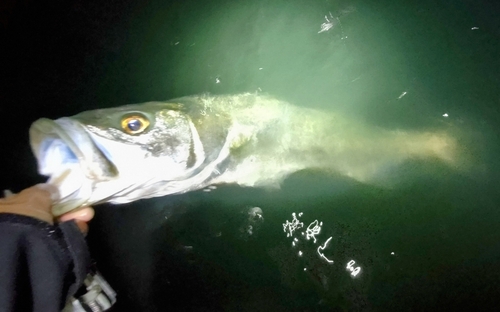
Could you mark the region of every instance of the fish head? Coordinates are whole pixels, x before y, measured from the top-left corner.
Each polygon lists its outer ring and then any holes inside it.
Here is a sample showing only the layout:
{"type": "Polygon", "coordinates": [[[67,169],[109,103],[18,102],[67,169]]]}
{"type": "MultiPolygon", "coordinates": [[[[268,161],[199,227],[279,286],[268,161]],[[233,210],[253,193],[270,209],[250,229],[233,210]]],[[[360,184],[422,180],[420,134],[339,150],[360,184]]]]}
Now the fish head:
{"type": "Polygon", "coordinates": [[[52,120],[43,118],[34,122],[30,129],[30,143],[38,162],[39,173],[49,177],[48,183],[58,186],[62,201],[54,204],[53,213],[58,215],[79,207],[105,202],[125,203],[140,199],[184,192],[201,187],[202,183],[211,173],[208,163],[219,156],[225,134],[222,126],[214,130],[219,135],[199,135],[199,130],[209,124],[214,125],[218,123],[197,111],[179,103],[150,102],[113,108],[87,111],[74,116],[52,120]],[[210,151],[210,155],[206,155],[204,143],[212,147],[220,147],[210,151]]]}

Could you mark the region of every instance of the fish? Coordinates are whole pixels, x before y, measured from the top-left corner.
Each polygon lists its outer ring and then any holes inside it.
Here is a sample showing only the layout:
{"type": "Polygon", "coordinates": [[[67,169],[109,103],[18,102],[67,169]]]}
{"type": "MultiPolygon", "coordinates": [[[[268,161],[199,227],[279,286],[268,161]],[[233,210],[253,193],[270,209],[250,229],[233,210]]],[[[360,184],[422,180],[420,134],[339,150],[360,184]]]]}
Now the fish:
{"type": "Polygon", "coordinates": [[[436,159],[451,166],[457,165],[458,141],[444,130],[414,131],[387,129],[370,125],[334,112],[297,106],[266,94],[244,93],[229,95],[213,95],[207,94],[188,96],[162,102],[150,102],[86,111],[70,117],[64,117],[54,120],[43,118],[34,121],[29,129],[31,147],[36,159],[39,173],[48,177],[48,183],[58,187],[60,199],[54,203],[53,213],[57,216],[80,207],[104,203],[123,204],[142,199],[189,192],[220,184],[235,184],[248,187],[276,188],[292,173],[306,169],[317,169],[342,175],[364,183],[375,183],[384,170],[412,159],[436,159]]]}

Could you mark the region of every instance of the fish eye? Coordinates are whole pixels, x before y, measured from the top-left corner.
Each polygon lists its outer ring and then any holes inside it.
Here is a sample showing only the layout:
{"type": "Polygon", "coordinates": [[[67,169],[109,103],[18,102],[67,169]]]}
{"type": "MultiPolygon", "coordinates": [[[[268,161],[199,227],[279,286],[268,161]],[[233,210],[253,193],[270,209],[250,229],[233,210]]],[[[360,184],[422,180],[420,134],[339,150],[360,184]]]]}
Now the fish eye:
{"type": "Polygon", "coordinates": [[[137,115],[134,115],[123,118],[121,122],[121,126],[124,131],[129,134],[139,134],[146,130],[150,123],[147,119],[142,116],[137,115]]]}

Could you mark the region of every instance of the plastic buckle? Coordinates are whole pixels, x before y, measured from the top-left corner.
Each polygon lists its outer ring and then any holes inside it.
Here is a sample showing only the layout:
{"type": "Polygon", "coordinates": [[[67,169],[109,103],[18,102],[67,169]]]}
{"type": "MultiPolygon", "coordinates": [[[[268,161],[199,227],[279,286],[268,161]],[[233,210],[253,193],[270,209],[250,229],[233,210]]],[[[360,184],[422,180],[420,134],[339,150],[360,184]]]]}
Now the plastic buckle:
{"type": "Polygon", "coordinates": [[[88,274],[84,281],[84,284],[77,293],[77,297],[71,297],[62,312],[99,312],[106,311],[112,307],[116,302],[116,293],[98,271],[96,271],[88,274]],[[78,294],[83,292],[83,294],[79,295],[78,294]]]}

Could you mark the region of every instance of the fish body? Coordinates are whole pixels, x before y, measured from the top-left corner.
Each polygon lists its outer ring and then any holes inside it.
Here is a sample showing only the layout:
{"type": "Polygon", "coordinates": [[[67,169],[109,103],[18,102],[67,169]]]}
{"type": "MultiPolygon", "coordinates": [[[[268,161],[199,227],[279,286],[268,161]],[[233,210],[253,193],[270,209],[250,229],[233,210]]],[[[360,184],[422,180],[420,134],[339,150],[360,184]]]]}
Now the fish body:
{"type": "Polygon", "coordinates": [[[254,187],[276,186],[291,173],[304,169],[311,168],[335,172],[363,182],[374,182],[381,170],[413,158],[436,158],[451,164],[455,161],[456,141],[444,132],[416,132],[394,131],[368,126],[333,113],[295,106],[269,96],[246,93],[247,94],[213,96],[207,95],[185,97],[165,102],[151,102],[83,112],[77,115],[53,120],[43,118],[34,122],[30,129],[30,143],[38,162],[39,173],[50,177],[48,182],[60,188],[61,200],[54,205],[54,214],[59,215],[78,207],[108,202],[119,204],[146,198],[189,192],[215,184],[230,183],[254,187]]]}

